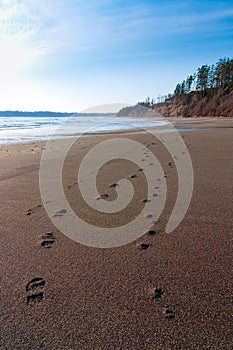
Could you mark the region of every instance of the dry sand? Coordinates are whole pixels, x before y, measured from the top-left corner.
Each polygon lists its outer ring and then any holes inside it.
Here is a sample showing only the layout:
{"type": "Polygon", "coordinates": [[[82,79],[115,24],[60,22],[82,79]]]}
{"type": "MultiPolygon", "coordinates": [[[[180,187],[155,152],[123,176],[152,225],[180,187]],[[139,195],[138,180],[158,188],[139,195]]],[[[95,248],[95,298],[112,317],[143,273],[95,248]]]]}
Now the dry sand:
{"type": "MultiPolygon", "coordinates": [[[[175,167],[167,165],[173,160],[163,146],[146,134],[124,133],[121,137],[130,137],[139,141],[156,154],[164,168],[168,185],[168,195],[166,206],[160,219],[153,227],[156,231],[155,235],[145,235],[136,241],[118,248],[106,249],[91,248],[74,242],[61,233],[51,222],[42,205],[39,187],[39,166],[44,143],[23,144],[0,147],[1,212],[0,225],[2,266],[1,271],[1,349],[7,350],[22,349],[70,350],[83,349],[93,350],[194,349],[228,350],[232,349],[231,326],[231,294],[232,288],[231,259],[233,172],[233,120],[188,121],[186,126],[219,127],[212,130],[185,131],[181,132],[192,159],[195,179],[193,197],[188,211],[183,221],[175,231],[169,234],[165,233],[165,226],[176,198],[177,176],[175,167]]],[[[115,189],[108,186],[124,177],[130,178],[135,188],[135,195],[128,211],[118,216],[97,215],[92,209],[88,208],[78,194],[77,175],[77,164],[93,145],[114,135],[100,135],[81,139],[68,156],[64,168],[64,190],[74,210],[89,222],[108,227],[123,224],[140,209],[138,204],[147,195],[145,177],[134,164],[121,160],[112,161],[105,165],[97,177],[97,183],[100,193],[108,193],[111,199],[115,198],[115,189]]]]}

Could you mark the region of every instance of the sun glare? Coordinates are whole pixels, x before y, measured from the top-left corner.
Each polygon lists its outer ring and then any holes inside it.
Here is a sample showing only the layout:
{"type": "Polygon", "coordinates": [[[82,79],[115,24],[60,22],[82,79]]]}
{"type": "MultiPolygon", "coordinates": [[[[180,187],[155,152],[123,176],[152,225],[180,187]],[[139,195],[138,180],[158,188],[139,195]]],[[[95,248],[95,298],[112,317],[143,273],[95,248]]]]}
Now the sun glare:
{"type": "Polygon", "coordinates": [[[0,0],[0,71],[1,77],[8,78],[12,76],[15,77],[29,62],[33,55],[33,51],[30,46],[30,40],[38,33],[40,26],[40,19],[29,11],[21,2],[9,0],[0,0]]]}
{"type": "Polygon", "coordinates": [[[5,76],[6,77],[13,76],[18,73],[19,73],[22,68],[28,63],[31,57],[30,53],[23,44],[24,43],[18,43],[14,40],[8,40],[10,39],[6,40],[1,40],[0,46],[1,50],[0,61],[0,71],[1,77],[5,76]]]}

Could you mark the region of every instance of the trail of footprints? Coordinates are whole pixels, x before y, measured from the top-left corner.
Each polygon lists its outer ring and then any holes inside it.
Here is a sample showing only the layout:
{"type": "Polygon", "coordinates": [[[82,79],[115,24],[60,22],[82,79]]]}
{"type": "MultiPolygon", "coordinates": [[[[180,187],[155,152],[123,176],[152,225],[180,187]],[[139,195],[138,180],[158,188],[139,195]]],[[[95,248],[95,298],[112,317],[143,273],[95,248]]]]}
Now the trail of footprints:
{"type": "MultiPolygon", "coordinates": [[[[175,312],[172,307],[171,305],[165,305],[161,310],[166,320],[171,320],[175,318],[175,312]]],[[[163,299],[164,298],[164,294],[166,294],[164,289],[160,287],[157,287],[153,289],[152,296],[152,300],[159,301],[163,299]]],[[[137,245],[137,246],[140,251],[144,251],[149,249],[150,248],[150,244],[146,242],[142,242],[138,244],[137,245]]],[[[158,234],[158,230],[151,229],[146,233],[148,237],[149,236],[154,236],[158,234]]],[[[146,160],[145,158],[151,158],[150,157],[147,150],[146,149],[144,153],[146,157],[141,160],[141,161],[145,161],[146,160]]],[[[148,203],[152,200],[146,198],[142,200],[142,203],[148,203]]],[[[173,162],[168,162],[168,167],[171,168],[173,167],[173,162]]],[[[147,214],[146,218],[151,218],[154,216],[151,214],[147,214]]],[[[153,192],[152,197],[158,197],[158,193],[154,193],[153,192]]],[[[137,172],[143,172],[144,170],[143,168],[139,168],[137,172]]],[[[133,175],[132,174],[131,179],[137,178],[137,175],[133,175]]],[[[167,177],[167,173],[165,171],[164,173],[164,177],[167,177]]],[[[155,188],[157,191],[159,188],[157,185],[155,188]]],[[[153,163],[149,163],[149,165],[153,165],[153,163]]],[[[156,143],[152,143],[153,146],[156,143]]],[[[161,179],[157,179],[158,181],[161,179]]]]}
{"type": "MultiPolygon", "coordinates": [[[[42,277],[36,277],[31,280],[26,286],[27,298],[27,305],[36,305],[43,301],[44,298],[44,294],[43,290],[46,283],[42,277]]],[[[41,247],[48,249],[51,248],[55,241],[55,237],[51,231],[41,236],[41,241],[40,243],[41,247]]],[[[163,314],[166,319],[171,320],[175,318],[175,312],[171,305],[166,305],[162,310],[163,314]]],[[[164,289],[159,287],[153,288],[152,299],[157,301],[162,299],[165,293],[164,289]]],[[[142,242],[137,245],[139,250],[144,251],[150,247],[149,243],[142,242]]],[[[39,205],[36,207],[28,210],[26,214],[29,215],[33,214],[36,209],[43,206],[39,205]]],[[[55,213],[54,216],[63,216],[66,212],[65,208],[55,213]]],[[[154,236],[158,234],[158,231],[151,229],[147,233],[148,236],[154,236]]],[[[109,198],[109,194],[105,193],[101,195],[96,199],[103,199],[105,200],[109,198]]],[[[119,185],[116,183],[109,184],[109,188],[115,188],[119,185]]],[[[141,201],[145,203],[151,202],[147,197],[141,201]]],[[[134,174],[129,177],[132,179],[136,179],[138,175],[134,174]]],[[[170,161],[167,166],[171,167],[174,165],[170,161]]],[[[145,170],[139,167],[138,172],[142,172],[145,170]]],[[[149,213],[146,217],[150,218],[153,216],[149,213]]],[[[155,193],[151,196],[156,197],[159,195],[155,193]]],[[[150,156],[146,155],[147,159],[150,156]]],[[[159,190],[159,187],[154,188],[159,190]]],[[[144,159],[141,160],[144,161],[144,159]]]]}
{"type": "MultiPolygon", "coordinates": [[[[171,320],[175,318],[175,312],[172,307],[171,305],[166,305],[163,307],[161,307],[161,311],[164,316],[166,320],[171,320]]],[[[157,287],[153,289],[152,296],[152,300],[159,301],[163,299],[165,292],[164,288],[157,287]]],[[[137,244],[137,247],[140,251],[144,251],[150,248],[150,244],[146,242],[142,242],[137,244]]],[[[153,237],[159,233],[158,231],[154,229],[150,229],[146,234],[153,237]]],[[[100,195],[97,199],[107,199],[109,198],[109,194],[105,193],[100,195]]],[[[118,185],[117,183],[113,183],[109,185],[109,188],[115,188],[120,185],[118,185]]],[[[151,200],[147,198],[146,198],[142,200],[142,203],[147,203],[151,202],[151,200]]],[[[135,173],[130,176],[131,179],[135,179],[138,177],[135,173]]],[[[146,217],[151,219],[154,215],[148,213],[146,217]]],[[[158,197],[158,193],[154,193],[153,192],[152,197],[158,197]]],[[[143,172],[144,170],[143,168],[139,168],[137,172],[143,172]]],[[[170,161],[167,166],[172,167],[173,165],[170,161]]],[[[155,189],[158,190],[160,186],[156,186],[155,189]]],[[[166,178],[166,173],[164,173],[164,174],[166,178]]]]}
{"type": "MultiPolygon", "coordinates": [[[[173,309],[171,305],[165,305],[162,309],[163,314],[166,319],[171,320],[175,318],[175,311],[173,309]]],[[[152,298],[153,299],[157,301],[158,301],[162,299],[164,294],[165,294],[165,290],[163,288],[157,287],[153,289],[152,298]]]]}
{"type": "MultiPolygon", "coordinates": [[[[38,305],[44,298],[44,294],[43,289],[46,283],[43,277],[36,277],[31,280],[31,281],[27,283],[26,287],[27,299],[27,305],[38,305]]],[[[51,248],[55,240],[55,235],[51,232],[49,232],[44,235],[42,235],[40,244],[41,246],[42,247],[47,249],[51,248]]]]}
{"type": "MultiPolygon", "coordinates": [[[[27,283],[26,287],[27,297],[27,305],[38,305],[44,298],[44,296],[43,289],[45,285],[45,281],[44,278],[40,277],[36,277],[31,280],[31,281],[27,283]]],[[[52,232],[49,232],[44,235],[42,235],[40,244],[41,246],[42,247],[47,249],[51,248],[55,240],[55,237],[52,232]]]]}
{"type": "MultiPolygon", "coordinates": [[[[43,277],[35,277],[27,283],[26,288],[26,294],[27,292],[26,301],[27,305],[37,305],[44,300],[44,292],[43,290],[46,283],[43,277]]],[[[55,237],[53,233],[51,232],[47,232],[41,236],[40,243],[41,248],[49,249],[51,248],[55,241],[55,237]]],[[[42,207],[42,205],[40,204],[30,209],[26,212],[26,215],[29,216],[35,214],[38,209],[42,207]]],[[[55,213],[55,215],[59,216],[64,215],[65,211],[63,208],[60,212],[55,213]]]]}
{"type": "MultiPolygon", "coordinates": [[[[40,277],[36,277],[31,280],[31,281],[27,283],[26,287],[27,299],[27,305],[38,305],[44,298],[44,294],[43,289],[45,285],[45,281],[44,278],[40,277]]],[[[41,236],[41,241],[40,243],[41,247],[48,249],[51,248],[55,240],[55,235],[51,232],[49,232],[41,236]]]]}

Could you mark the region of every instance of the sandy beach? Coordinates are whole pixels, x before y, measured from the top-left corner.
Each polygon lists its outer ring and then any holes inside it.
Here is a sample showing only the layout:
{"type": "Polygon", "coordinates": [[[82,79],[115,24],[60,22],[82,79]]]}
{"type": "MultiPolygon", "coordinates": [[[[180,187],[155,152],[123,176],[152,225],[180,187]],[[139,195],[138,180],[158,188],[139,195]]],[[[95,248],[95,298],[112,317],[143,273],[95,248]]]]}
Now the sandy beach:
{"type": "MultiPolygon", "coordinates": [[[[41,156],[46,142],[36,142],[28,144],[6,145],[0,147],[1,237],[1,350],[25,349],[66,350],[160,350],[205,350],[230,350],[232,345],[231,326],[232,292],[232,277],[231,270],[232,252],[231,245],[233,229],[232,213],[233,175],[233,119],[198,119],[191,119],[185,122],[184,128],[202,127],[202,130],[180,131],[191,157],[194,175],[194,189],[189,209],[180,225],[171,233],[165,233],[165,227],[175,202],[178,188],[177,174],[172,157],[164,147],[149,134],[124,132],[119,136],[137,141],[156,155],[163,168],[168,188],[166,204],[159,221],[153,223],[153,217],[148,214],[154,234],[144,235],[135,241],[121,247],[106,249],[89,247],[73,241],[58,230],[47,215],[41,199],[39,184],[39,172],[41,156]]],[[[120,134],[104,134],[81,138],[70,151],[64,163],[63,186],[67,198],[75,213],[88,222],[99,227],[113,227],[123,225],[139,214],[147,195],[146,178],[134,163],[121,159],[116,159],[105,164],[97,175],[97,187],[100,194],[107,194],[108,201],[116,199],[115,185],[122,178],[128,178],[134,187],[135,194],[128,208],[119,214],[96,214],[95,210],[87,206],[79,192],[77,174],[79,164],[90,148],[102,141],[114,138],[120,134]]]]}

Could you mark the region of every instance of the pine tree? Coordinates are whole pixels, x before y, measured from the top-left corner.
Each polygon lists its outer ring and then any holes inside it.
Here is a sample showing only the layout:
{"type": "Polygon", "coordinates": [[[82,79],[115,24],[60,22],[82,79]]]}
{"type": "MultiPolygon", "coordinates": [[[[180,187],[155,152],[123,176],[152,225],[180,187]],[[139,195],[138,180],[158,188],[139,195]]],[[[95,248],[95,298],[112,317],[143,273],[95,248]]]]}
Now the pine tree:
{"type": "Polygon", "coordinates": [[[209,74],[210,68],[208,65],[204,65],[199,68],[198,68],[197,72],[197,76],[196,89],[197,91],[201,91],[202,95],[203,98],[204,96],[206,91],[209,86],[209,74]]]}

